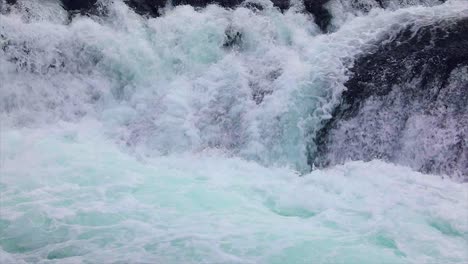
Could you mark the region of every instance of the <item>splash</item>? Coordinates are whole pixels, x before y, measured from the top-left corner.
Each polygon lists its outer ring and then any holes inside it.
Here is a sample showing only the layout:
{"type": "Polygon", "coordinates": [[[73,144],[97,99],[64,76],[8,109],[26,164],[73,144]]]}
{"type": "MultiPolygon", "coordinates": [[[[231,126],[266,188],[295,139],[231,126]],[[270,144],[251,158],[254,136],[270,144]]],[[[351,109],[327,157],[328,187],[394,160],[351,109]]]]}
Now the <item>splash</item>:
{"type": "Polygon", "coordinates": [[[120,151],[105,135],[89,132],[102,130],[101,125],[93,121],[78,125],[62,124],[58,127],[44,130],[30,129],[4,131],[1,138],[4,143],[2,151],[3,165],[1,181],[2,201],[1,240],[2,256],[33,263],[44,262],[76,263],[87,260],[98,263],[139,262],[176,263],[383,263],[462,263],[468,258],[466,247],[468,237],[467,186],[434,176],[423,175],[406,168],[375,161],[367,163],[353,162],[327,170],[318,170],[299,178],[294,170],[286,168],[269,168],[237,158],[228,158],[218,153],[162,157],[143,163],[120,151]]]}
{"type": "Polygon", "coordinates": [[[52,5],[22,10],[1,16],[2,34],[2,119],[7,126],[39,126],[63,120],[75,122],[86,116],[95,118],[106,124],[105,130],[117,142],[142,156],[155,156],[173,153],[198,152],[214,148],[264,164],[291,165],[301,171],[308,171],[306,148],[311,142],[322,120],[329,118],[343,91],[347,70],[356,55],[368,51],[382,37],[399,31],[409,25],[422,25],[446,18],[463,16],[468,8],[461,2],[432,7],[414,7],[393,11],[379,10],[366,16],[351,19],[335,33],[322,35],[307,14],[291,10],[283,14],[273,7],[260,12],[241,7],[230,11],[214,5],[199,11],[189,6],[176,7],[164,16],[153,19],[146,19],[136,14],[120,1],[108,5],[107,16],[91,17],[78,15],[69,23],[59,7],[52,5]],[[232,34],[240,36],[238,43],[225,44],[232,34]]]}
{"type": "Polygon", "coordinates": [[[1,164],[0,191],[0,260],[5,263],[373,263],[465,263],[468,259],[466,248],[468,239],[466,183],[458,183],[432,175],[423,175],[407,168],[378,161],[348,163],[327,169],[311,171],[307,161],[307,149],[324,120],[329,119],[335,106],[340,102],[349,69],[355,57],[373,50],[383,38],[395,35],[409,25],[416,27],[447,19],[465,17],[468,7],[463,1],[450,1],[438,6],[426,5],[384,9],[376,7],[363,14],[333,12],[333,0],[327,8],[335,15],[330,33],[324,35],[311,16],[295,6],[282,12],[270,4],[259,10],[241,6],[232,10],[213,5],[201,9],[185,6],[169,7],[157,19],[140,16],[121,1],[100,1],[105,7],[104,14],[67,14],[57,1],[24,1],[8,10],[0,8],[0,151],[1,164]]]}

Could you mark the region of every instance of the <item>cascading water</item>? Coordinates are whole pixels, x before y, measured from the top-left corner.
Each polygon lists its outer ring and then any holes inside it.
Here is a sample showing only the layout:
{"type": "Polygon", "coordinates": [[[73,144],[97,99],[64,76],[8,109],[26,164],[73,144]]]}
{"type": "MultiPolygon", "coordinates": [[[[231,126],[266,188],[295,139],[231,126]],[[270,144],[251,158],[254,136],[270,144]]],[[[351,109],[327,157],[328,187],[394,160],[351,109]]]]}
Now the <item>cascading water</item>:
{"type": "MultiPolygon", "coordinates": [[[[144,1],[100,1],[87,11],[64,10],[64,2],[53,0],[0,1],[0,148],[1,152],[0,199],[0,259],[2,263],[464,263],[468,261],[468,184],[436,175],[425,175],[402,166],[379,160],[334,162],[332,167],[315,170],[313,160],[325,159],[342,151],[355,151],[336,139],[327,141],[329,151],[323,157],[316,137],[333,138],[340,131],[324,135],[328,123],[347,101],[342,95],[353,81],[350,69],[358,70],[366,55],[372,56],[410,27],[416,38],[419,29],[447,21],[468,21],[468,3],[462,0],[440,1],[321,1],[322,22],[310,1],[291,1],[289,8],[268,0],[248,1],[232,8],[209,5],[205,7],[171,4],[159,5],[156,18],[133,8],[142,8],[144,1]]],[[[460,65],[456,81],[447,86],[468,87],[460,65]]],[[[458,111],[457,120],[466,121],[467,102],[458,111]]],[[[341,157],[371,160],[368,156],[359,153],[341,157]]],[[[465,141],[461,141],[459,156],[467,155],[465,141]]],[[[449,169],[435,172],[453,176],[449,169]]],[[[396,159],[389,159],[399,164],[412,165],[396,159]]],[[[457,130],[463,139],[467,130],[457,130]]],[[[447,136],[433,139],[447,142],[447,136]]],[[[468,90],[461,88],[462,98],[468,90]]]]}

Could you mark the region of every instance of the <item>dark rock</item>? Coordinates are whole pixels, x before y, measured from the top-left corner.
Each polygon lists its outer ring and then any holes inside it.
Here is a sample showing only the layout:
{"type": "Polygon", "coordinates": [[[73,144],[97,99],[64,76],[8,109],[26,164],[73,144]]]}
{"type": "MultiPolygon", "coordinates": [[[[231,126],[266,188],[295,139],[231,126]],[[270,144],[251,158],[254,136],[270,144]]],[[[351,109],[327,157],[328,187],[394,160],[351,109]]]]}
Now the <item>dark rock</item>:
{"type": "Polygon", "coordinates": [[[215,4],[219,5],[223,7],[231,8],[235,7],[239,5],[244,1],[242,0],[173,0],[172,3],[174,6],[183,5],[190,5],[194,7],[204,7],[210,4],[215,4]]]}
{"type": "Polygon", "coordinates": [[[258,3],[249,2],[245,2],[241,5],[244,7],[250,9],[254,11],[260,11],[264,10],[264,6],[258,3]]]}
{"type": "Polygon", "coordinates": [[[65,9],[69,11],[85,11],[90,9],[96,4],[97,0],[62,0],[62,4],[64,8],[65,9]]]}
{"type": "MultiPolygon", "coordinates": [[[[196,7],[204,7],[210,4],[216,4],[226,8],[234,8],[243,4],[245,7],[253,9],[262,10],[265,8],[259,3],[251,2],[245,2],[245,0],[173,0],[172,3],[174,6],[181,5],[190,5],[196,7]]],[[[274,6],[281,10],[285,10],[289,8],[290,4],[290,0],[271,0],[274,6]]]]}
{"type": "Polygon", "coordinates": [[[288,9],[290,6],[290,0],[271,0],[271,1],[275,7],[276,7],[283,11],[288,9]]]}
{"type": "Polygon", "coordinates": [[[147,15],[152,17],[156,17],[160,15],[160,9],[166,6],[167,0],[125,0],[124,2],[137,13],[141,15],[147,15]]]}
{"type": "MultiPolygon", "coordinates": [[[[124,0],[124,2],[136,12],[141,15],[147,15],[153,17],[159,16],[161,8],[165,7],[169,0],[124,0]]],[[[234,8],[241,5],[245,0],[172,0],[172,6],[185,5],[189,5],[200,8],[204,7],[210,4],[216,4],[226,8],[234,8]]],[[[94,7],[96,6],[97,0],[62,0],[62,5],[66,10],[71,11],[85,13],[92,12],[94,7]]],[[[272,0],[274,5],[281,10],[289,9],[289,0],[272,0]]],[[[245,7],[258,9],[260,10],[264,8],[259,4],[250,2],[246,2],[245,7]]],[[[15,0],[7,0],[11,2],[15,0]]]]}
{"type": "Polygon", "coordinates": [[[332,17],[328,10],[323,6],[330,0],[304,0],[304,6],[306,11],[314,16],[315,23],[317,24],[322,31],[326,31],[327,28],[330,22],[332,17]]]}
{"type": "MultiPolygon", "coordinates": [[[[167,0],[124,0],[124,2],[136,12],[142,15],[157,16],[159,15],[159,9],[166,5],[167,0]]],[[[84,14],[93,14],[97,13],[96,8],[98,1],[96,0],[61,0],[63,8],[68,11],[74,13],[78,12],[84,14]]]]}
{"type": "Polygon", "coordinates": [[[468,136],[468,49],[468,18],[456,21],[442,21],[431,25],[418,28],[413,26],[401,31],[396,37],[382,41],[376,50],[359,58],[351,70],[352,76],[345,85],[349,89],[342,94],[342,102],[334,111],[333,118],[327,121],[317,135],[315,141],[316,151],[311,149],[309,163],[321,167],[342,163],[348,160],[369,160],[377,158],[410,166],[422,172],[455,175],[468,175],[468,152],[466,140],[468,136]]]}
{"type": "MultiPolygon", "coordinates": [[[[377,2],[381,8],[387,8],[395,1],[391,0],[375,0],[375,2],[377,2]]],[[[397,2],[400,6],[405,5],[412,5],[424,3],[424,1],[415,1],[413,2],[405,0],[400,0],[397,2]]],[[[446,0],[436,0],[437,2],[442,3],[446,2],[446,0]]]]}
{"type": "MultiPolygon", "coordinates": [[[[264,8],[260,3],[244,1],[245,0],[172,0],[171,4],[175,6],[182,5],[189,5],[200,8],[204,7],[210,4],[216,4],[226,8],[234,8],[241,5],[254,10],[263,10],[264,8]]],[[[141,15],[145,15],[153,17],[159,16],[161,8],[165,7],[168,2],[167,0],[124,0],[124,2],[136,12],[141,15]]],[[[330,0],[304,0],[305,11],[313,14],[316,23],[324,32],[331,20],[331,15],[323,5],[330,0]]],[[[62,0],[63,7],[69,11],[84,13],[93,13],[97,0],[62,0]]],[[[282,11],[287,10],[290,6],[290,0],[271,0],[274,6],[282,11]]],[[[7,0],[11,2],[16,0],[7,0]]]]}

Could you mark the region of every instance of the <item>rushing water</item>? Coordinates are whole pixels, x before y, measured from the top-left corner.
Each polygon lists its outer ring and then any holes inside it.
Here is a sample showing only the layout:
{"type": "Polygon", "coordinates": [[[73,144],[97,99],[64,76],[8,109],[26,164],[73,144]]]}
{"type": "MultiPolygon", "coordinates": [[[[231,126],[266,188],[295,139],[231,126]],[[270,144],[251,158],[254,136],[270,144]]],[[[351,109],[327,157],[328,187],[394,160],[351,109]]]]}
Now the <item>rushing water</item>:
{"type": "Polygon", "coordinates": [[[458,183],[440,176],[420,174],[407,168],[382,162],[349,162],[340,166],[309,172],[306,150],[323,119],[329,118],[343,91],[347,70],[355,56],[371,49],[378,40],[395,34],[408,25],[422,26],[441,20],[468,16],[468,6],[465,1],[449,1],[443,5],[403,6],[360,13],[339,1],[330,1],[333,33],[322,34],[309,15],[292,8],[283,13],[272,7],[256,11],[241,7],[229,10],[213,5],[200,10],[187,6],[175,7],[156,19],[139,16],[120,1],[102,1],[107,8],[104,16],[76,16],[70,21],[67,13],[54,1],[25,1],[0,16],[1,175],[0,180],[0,260],[4,263],[370,263],[466,263],[468,259],[468,183],[458,183]]]}

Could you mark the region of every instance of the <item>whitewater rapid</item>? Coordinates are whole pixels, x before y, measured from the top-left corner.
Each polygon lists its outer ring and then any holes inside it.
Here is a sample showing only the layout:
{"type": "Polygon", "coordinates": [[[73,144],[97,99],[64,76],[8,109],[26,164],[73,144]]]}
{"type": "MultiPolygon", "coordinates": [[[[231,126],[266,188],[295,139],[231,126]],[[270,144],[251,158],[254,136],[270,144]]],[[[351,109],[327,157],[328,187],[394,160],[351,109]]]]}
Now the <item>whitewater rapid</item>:
{"type": "Polygon", "coordinates": [[[1,162],[0,191],[0,260],[5,263],[466,263],[468,259],[468,183],[459,183],[439,175],[423,175],[408,168],[376,160],[367,163],[359,161],[311,172],[306,153],[322,120],[329,118],[343,91],[354,57],[374,49],[379,39],[388,38],[410,25],[423,26],[442,20],[468,16],[467,2],[453,0],[441,5],[397,6],[387,9],[375,8],[364,14],[339,1],[329,2],[333,17],[331,33],[323,34],[310,16],[293,7],[283,13],[270,5],[260,12],[246,8],[226,9],[213,5],[197,10],[189,6],[169,7],[161,17],[149,18],[138,15],[121,1],[101,1],[107,7],[105,16],[76,15],[72,20],[56,1],[24,1],[13,10],[0,14],[0,117],[1,123],[0,144],[1,162]],[[242,39],[226,45],[227,33],[242,39]]]}
{"type": "Polygon", "coordinates": [[[96,131],[103,130],[100,124],[90,121],[83,125],[59,124],[51,129],[38,130],[26,129],[2,132],[2,190],[1,250],[4,263],[79,263],[207,263],[454,263],[463,263],[468,257],[466,249],[468,230],[467,195],[466,186],[441,177],[424,175],[406,168],[379,162],[352,162],[326,170],[317,170],[301,177],[293,170],[286,168],[267,168],[256,163],[237,158],[228,158],[219,153],[160,157],[143,163],[119,150],[107,137],[96,131]]]}

